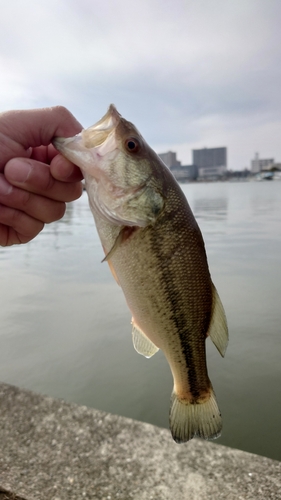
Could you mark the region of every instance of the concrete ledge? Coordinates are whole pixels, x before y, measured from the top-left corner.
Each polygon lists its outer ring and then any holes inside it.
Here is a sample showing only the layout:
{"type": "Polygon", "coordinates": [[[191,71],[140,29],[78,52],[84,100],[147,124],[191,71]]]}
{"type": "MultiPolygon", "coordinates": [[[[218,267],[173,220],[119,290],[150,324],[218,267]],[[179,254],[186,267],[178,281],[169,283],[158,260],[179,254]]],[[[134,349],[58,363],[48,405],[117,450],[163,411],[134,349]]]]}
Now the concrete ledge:
{"type": "Polygon", "coordinates": [[[184,445],[178,445],[173,442],[168,430],[99,411],[57,400],[4,384],[0,384],[0,499],[39,500],[93,500],[132,500],[187,500],[223,499],[234,500],[281,499],[281,463],[262,457],[199,440],[194,440],[184,445]]]}

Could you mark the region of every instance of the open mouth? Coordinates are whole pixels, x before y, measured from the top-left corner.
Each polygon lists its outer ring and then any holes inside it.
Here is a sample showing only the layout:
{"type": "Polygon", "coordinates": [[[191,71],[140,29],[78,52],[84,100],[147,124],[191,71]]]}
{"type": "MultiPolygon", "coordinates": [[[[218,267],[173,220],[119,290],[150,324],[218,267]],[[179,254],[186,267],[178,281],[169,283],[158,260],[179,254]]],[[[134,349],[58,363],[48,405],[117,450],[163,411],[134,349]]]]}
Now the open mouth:
{"type": "Polygon", "coordinates": [[[115,135],[115,131],[118,124],[120,122],[121,116],[116,109],[114,105],[111,104],[106,114],[95,124],[87,129],[83,129],[80,133],[73,137],[65,138],[57,137],[53,139],[53,144],[55,147],[61,154],[81,168],[87,170],[92,170],[97,161],[102,157],[109,153],[113,153],[117,147],[115,135]]]}

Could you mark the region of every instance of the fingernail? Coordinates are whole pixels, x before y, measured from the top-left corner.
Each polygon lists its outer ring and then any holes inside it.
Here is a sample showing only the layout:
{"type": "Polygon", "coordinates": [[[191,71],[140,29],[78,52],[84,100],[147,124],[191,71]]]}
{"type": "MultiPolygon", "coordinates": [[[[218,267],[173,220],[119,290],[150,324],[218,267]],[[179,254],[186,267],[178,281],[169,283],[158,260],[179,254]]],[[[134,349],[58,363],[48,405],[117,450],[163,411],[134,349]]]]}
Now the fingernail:
{"type": "Polygon", "coordinates": [[[6,195],[10,194],[13,188],[6,180],[4,176],[2,175],[0,175],[0,195],[6,195]]]}
{"type": "Polygon", "coordinates": [[[31,167],[27,160],[11,159],[8,163],[5,169],[5,174],[8,179],[14,182],[21,183],[22,183],[26,182],[28,178],[31,171],[31,167]]]}

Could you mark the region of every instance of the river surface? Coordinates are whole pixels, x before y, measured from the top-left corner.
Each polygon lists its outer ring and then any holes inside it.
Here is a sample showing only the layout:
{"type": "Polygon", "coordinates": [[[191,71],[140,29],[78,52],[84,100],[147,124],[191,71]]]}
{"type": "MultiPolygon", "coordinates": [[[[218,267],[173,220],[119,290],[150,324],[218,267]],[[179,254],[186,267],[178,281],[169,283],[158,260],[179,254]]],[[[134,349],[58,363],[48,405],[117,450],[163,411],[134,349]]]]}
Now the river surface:
{"type": "MultiPolygon", "coordinates": [[[[86,192],[80,199],[69,205],[63,220],[47,226],[35,240],[26,245],[0,249],[1,288],[0,293],[0,380],[52,396],[162,426],[168,427],[169,400],[172,388],[172,380],[168,364],[160,351],[149,360],[137,354],[132,346],[130,315],[121,291],[113,279],[106,263],[101,264],[103,253],[88,205],[86,192]]],[[[221,357],[208,338],[207,343],[208,368],[223,417],[223,435],[215,442],[281,460],[281,182],[239,182],[231,183],[186,184],[182,186],[204,236],[211,274],[225,308],[229,326],[230,340],[225,359],[221,357]]]]}

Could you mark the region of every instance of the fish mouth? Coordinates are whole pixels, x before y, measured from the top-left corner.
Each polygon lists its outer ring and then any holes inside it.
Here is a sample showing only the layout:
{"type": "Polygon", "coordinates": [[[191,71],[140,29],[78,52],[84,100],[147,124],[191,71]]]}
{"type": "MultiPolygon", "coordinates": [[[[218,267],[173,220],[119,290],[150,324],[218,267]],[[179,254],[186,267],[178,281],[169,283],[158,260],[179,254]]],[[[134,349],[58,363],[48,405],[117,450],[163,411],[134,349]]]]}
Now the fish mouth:
{"type": "Polygon", "coordinates": [[[115,106],[111,104],[107,112],[97,123],[85,130],[82,130],[81,134],[84,140],[84,145],[91,148],[93,147],[97,147],[104,143],[107,138],[113,133],[121,120],[121,116],[118,112],[115,106]]]}
{"type": "Polygon", "coordinates": [[[117,144],[115,131],[121,119],[121,116],[113,104],[111,104],[107,112],[97,123],[86,129],[84,129],[78,134],[73,137],[67,138],[59,137],[55,137],[52,142],[54,146],[61,154],[84,170],[94,175],[99,161],[102,157],[110,153],[111,159],[115,156],[117,148],[117,144]]]}

